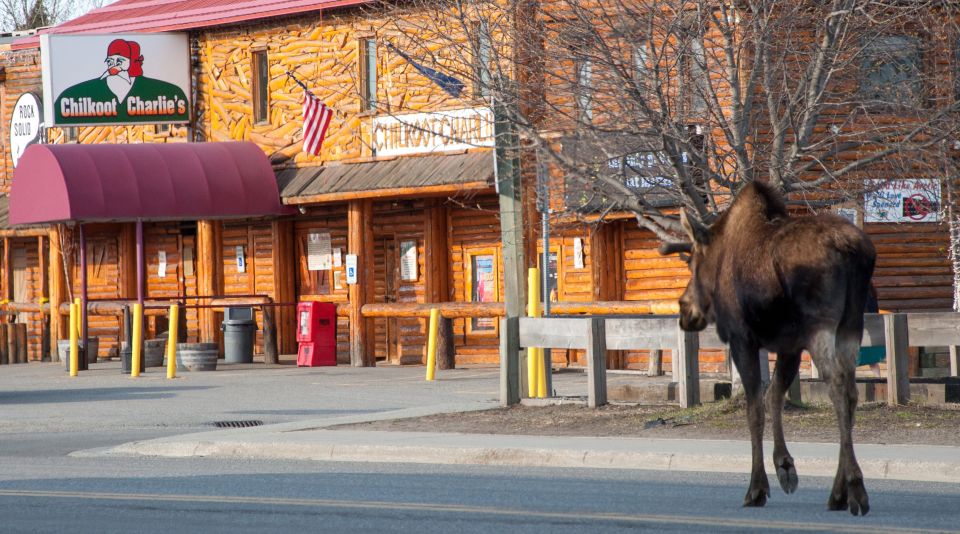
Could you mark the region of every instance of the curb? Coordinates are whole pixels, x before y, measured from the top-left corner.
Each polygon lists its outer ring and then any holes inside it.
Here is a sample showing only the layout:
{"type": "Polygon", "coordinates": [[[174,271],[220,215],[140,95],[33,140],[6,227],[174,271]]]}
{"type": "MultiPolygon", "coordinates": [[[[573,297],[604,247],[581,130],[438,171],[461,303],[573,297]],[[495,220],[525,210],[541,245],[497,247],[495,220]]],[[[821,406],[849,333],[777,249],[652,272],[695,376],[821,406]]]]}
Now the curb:
{"type": "MultiPolygon", "coordinates": [[[[510,442],[543,439],[535,437],[419,433],[310,430],[297,432],[299,439],[292,437],[290,432],[265,432],[256,437],[224,432],[215,432],[128,443],[106,449],[79,451],[70,456],[130,456],[180,458],[219,458],[426,464],[609,469],[635,469],[660,471],[749,473],[751,468],[750,447],[748,442],[712,442],[705,440],[654,440],[638,438],[585,440],[594,447],[587,447],[576,443],[566,446],[518,446],[510,442]],[[726,452],[710,453],[675,452],[677,443],[691,445],[696,449],[729,449],[744,450],[742,454],[726,452]],[[503,446],[486,446],[481,443],[492,440],[504,442],[503,446]],[[636,450],[622,450],[624,445],[636,450]],[[478,443],[465,446],[460,443],[478,443]]],[[[879,457],[873,448],[859,460],[865,478],[960,483],[960,455],[955,447],[948,447],[957,461],[903,459],[897,450],[889,449],[889,457],[879,457]]],[[[836,471],[836,455],[800,453],[794,455],[799,475],[833,477],[836,471]]],[[[769,454],[773,447],[766,446],[767,473],[775,473],[769,454]]],[[[825,444],[797,444],[816,449],[829,449],[825,444]]]]}

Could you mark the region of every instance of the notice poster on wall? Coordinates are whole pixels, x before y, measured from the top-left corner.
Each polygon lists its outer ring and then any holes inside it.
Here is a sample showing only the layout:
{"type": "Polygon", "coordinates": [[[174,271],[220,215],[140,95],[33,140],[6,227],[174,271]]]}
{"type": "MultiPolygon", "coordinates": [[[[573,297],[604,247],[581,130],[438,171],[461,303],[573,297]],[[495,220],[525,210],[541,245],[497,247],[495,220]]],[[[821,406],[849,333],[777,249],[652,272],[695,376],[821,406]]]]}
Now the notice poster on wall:
{"type": "Polygon", "coordinates": [[[574,267],[576,269],[584,269],[584,262],[583,243],[582,239],[578,237],[574,239],[573,255],[574,267]]]}
{"type": "Polygon", "coordinates": [[[166,276],[167,264],[167,258],[166,251],[161,250],[158,254],[158,276],[162,278],[166,276]]]}
{"type": "Polygon", "coordinates": [[[342,267],[342,251],[339,247],[333,249],[332,258],[332,263],[333,267],[342,267]]]}
{"type": "Polygon", "coordinates": [[[307,241],[307,262],[309,271],[317,271],[328,270],[332,268],[331,239],[329,233],[309,233],[307,241]]]}
{"type": "Polygon", "coordinates": [[[347,254],[345,257],[346,284],[357,284],[357,255],[353,254],[347,254]]]}
{"type": "Polygon", "coordinates": [[[418,279],[417,264],[417,241],[402,241],[400,244],[400,251],[401,257],[400,262],[401,280],[406,281],[415,281],[418,279]]]}
{"type": "MultiPolygon", "coordinates": [[[[471,301],[476,302],[497,302],[495,259],[493,254],[472,255],[471,262],[472,277],[471,284],[471,301]]],[[[471,319],[472,331],[494,331],[496,318],[486,317],[475,317],[471,319]]]]}
{"type": "Polygon", "coordinates": [[[865,180],[866,192],[864,196],[864,222],[938,222],[940,218],[940,202],[941,196],[940,181],[932,179],[905,179],[903,180],[865,180]]]}
{"type": "Polygon", "coordinates": [[[242,273],[246,273],[246,268],[244,250],[244,246],[236,246],[236,260],[237,272],[242,273]]]}

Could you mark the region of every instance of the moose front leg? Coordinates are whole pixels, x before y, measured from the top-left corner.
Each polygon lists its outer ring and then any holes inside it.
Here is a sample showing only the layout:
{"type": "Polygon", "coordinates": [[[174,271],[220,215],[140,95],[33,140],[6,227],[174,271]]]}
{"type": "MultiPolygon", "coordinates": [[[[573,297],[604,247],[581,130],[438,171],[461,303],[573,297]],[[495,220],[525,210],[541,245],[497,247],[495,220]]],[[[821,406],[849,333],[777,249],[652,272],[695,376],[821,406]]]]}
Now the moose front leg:
{"type": "Polygon", "coordinates": [[[777,361],[773,378],[767,394],[768,408],[770,412],[774,441],[773,459],[779,483],[786,494],[792,494],[798,487],[798,478],[793,459],[786,447],[782,422],[783,401],[786,392],[798,374],[800,362],[800,353],[780,352],[777,356],[777,361]]]}
{"type": "Polygon", "coordinates": [[[730,347],[732,360],[737,367],[744,388],[747,406],[748,424],[751,436],[752,458],[752,467],[750,483],[743,505],[760,507],[765,505],[769,494],[769,483],[765,470],[763,458],[764,406],[758,347],[748,343],[738,343],[732,342],[730,347]]]}

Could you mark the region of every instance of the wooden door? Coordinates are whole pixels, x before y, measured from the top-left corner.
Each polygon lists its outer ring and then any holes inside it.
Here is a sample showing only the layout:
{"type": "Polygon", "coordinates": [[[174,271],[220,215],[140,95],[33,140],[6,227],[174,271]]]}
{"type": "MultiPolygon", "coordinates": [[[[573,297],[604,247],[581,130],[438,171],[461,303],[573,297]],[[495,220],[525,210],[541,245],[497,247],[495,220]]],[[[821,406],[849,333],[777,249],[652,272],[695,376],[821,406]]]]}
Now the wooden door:
{"type": "MultiPolygon", "coordinates": [[[[27,250],[21,246],[16,247],[12,247],[11,267],[13,284],[13,302],[25,303],[29,301],[27,250]]],[[[25,324],[28,322],[28,314],[24,313],[18,313],[16,321],[25,324]]]]}

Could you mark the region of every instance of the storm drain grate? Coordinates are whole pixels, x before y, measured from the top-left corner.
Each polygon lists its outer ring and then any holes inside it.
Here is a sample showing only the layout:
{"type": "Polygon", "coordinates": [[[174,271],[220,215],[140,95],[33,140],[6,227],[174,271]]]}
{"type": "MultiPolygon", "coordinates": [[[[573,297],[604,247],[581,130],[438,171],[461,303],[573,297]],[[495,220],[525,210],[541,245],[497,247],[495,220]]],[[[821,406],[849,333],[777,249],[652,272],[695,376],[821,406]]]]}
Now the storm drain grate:
{"type": "Polygon", "coordinates": [[[240,420],[236,421],[217,421],[213,422],[213,425],[219,428],[246,428],[259,426],[263,426],[263,421],[257,420],[240,420]]]}

